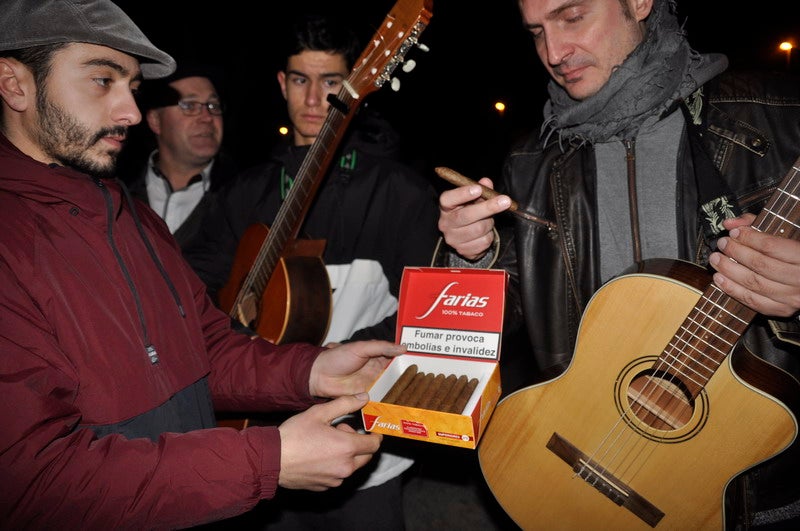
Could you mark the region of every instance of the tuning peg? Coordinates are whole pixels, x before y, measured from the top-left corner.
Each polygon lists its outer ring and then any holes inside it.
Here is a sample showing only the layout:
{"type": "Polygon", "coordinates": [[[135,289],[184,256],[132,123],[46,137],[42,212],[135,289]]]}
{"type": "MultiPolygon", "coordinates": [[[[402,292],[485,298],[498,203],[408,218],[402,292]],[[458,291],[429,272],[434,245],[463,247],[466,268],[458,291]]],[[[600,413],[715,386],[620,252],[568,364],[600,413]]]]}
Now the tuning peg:
{"type": "Polygon", "coordinates": [[[426,52],[430,51],[430,49],[427,45],[423,44],[425,43],[417,42],[417,46],[421,51],[426,52]]]}
{"type": "Polygon", "coordinates": [[[399,91],[400,87],[400,81],[397,77],[393,77],[391,80],[391,89],[396,92],[399,91]]]}
{"type": "Polygon", "coordinates": [[[409,59],[404,63],[403,64],[402,68],[403,72],[408,73],[412,71],[415,67],[416,63],[413,59],[409,59]]]}

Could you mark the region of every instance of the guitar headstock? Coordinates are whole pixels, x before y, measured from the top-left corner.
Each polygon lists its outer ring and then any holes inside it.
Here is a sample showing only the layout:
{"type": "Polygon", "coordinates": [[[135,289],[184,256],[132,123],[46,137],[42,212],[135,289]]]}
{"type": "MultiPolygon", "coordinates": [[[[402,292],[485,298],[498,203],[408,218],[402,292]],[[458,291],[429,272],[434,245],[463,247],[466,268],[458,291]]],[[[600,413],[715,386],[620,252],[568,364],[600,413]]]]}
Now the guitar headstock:
{"type": "Polygon", "coordinates": [[[345,87],[354,99],[362,98],[368,94],[377,90],[389,79],[397,66],[404,62],[406,53],[414,46],[419,44],[419,37],[431,18],[433,0],[398,0],[392,8],[357,60],[351,73],[345,83],[345,87]]]}

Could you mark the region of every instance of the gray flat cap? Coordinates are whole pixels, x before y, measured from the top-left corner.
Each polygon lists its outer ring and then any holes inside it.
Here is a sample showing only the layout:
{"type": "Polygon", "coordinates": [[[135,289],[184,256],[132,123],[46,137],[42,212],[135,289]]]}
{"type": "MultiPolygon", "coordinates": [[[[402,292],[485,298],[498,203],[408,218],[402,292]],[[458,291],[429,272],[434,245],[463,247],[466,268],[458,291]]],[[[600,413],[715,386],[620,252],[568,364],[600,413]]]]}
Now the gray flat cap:
{"type": "Polygon", "coordinates": [[[148,80],[167,76],[175,70],[176,64],[172,57],[154,46],[130,18],[115,4],[109,0],[0,0],[0,51],[15,50],[41,45],[70,42],[90,43],[109,47],[133,56],[139,60],[143,76],[148,80]]]}

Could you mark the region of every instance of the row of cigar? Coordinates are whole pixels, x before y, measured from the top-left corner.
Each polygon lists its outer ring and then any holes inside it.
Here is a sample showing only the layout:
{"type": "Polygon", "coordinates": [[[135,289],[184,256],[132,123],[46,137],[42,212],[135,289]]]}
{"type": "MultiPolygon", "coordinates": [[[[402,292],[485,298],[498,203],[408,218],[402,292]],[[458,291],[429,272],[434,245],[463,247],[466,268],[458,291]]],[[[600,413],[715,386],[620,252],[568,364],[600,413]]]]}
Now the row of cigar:
{"type": "Polygon", "coordinates": [[[417,364],[412,364],[407,368],[387,393],[381,401],[386,403],[452,413],[461,413],[478,384],[478,378],[468,379],[466,375],[457,376],[453,374],[449,375],[419,372],[417,364]]]}

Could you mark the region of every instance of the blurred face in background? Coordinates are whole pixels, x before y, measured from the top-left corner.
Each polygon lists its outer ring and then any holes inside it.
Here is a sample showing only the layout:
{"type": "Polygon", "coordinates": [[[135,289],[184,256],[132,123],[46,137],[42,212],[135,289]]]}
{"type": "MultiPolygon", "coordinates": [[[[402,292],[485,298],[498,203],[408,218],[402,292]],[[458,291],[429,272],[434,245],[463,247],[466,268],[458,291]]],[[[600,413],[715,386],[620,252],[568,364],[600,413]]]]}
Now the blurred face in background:
{"type": "Polygon", "coordinates": [[[150,110],[147,115],[148,124],[157,138],[160,153],[168,152],[170,157],[187,166],[205,166],[220,150],[223,137],[223,118],[220,98],[212,82],[207,77],[193,76],[174,81],[168,84],[180,94],[180,103],[150,110]]]}

